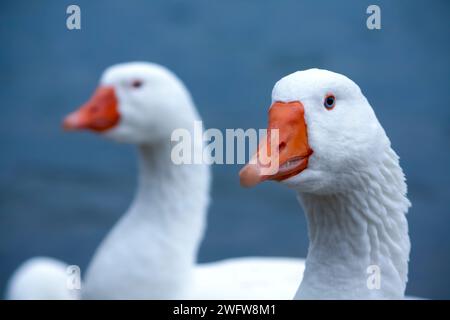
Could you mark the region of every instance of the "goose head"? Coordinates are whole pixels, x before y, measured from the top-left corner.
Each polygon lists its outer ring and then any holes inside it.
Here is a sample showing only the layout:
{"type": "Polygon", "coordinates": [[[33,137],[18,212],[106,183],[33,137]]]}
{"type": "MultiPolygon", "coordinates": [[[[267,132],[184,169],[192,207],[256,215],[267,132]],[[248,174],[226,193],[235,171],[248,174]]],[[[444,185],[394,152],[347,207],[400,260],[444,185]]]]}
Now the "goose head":
{"type": "Polygon", "coordinates": [[[370,105],[357,84],[343,75],[325,70],[310,69],[293,73],[281,79],[275,84],[272,94],[272,104],[269,110],[269,118],[268,129],[279,129],[278,145],[271,143],[271,133],[267,135],[266,141],[260,143],[256,157],[263,151],[268,154],[278,155],[278,171],[266,175],[260,162],[247,164],[240,172],[241,185],[249,187],[266,180],[276,180],[301,192],[324,194],[330,194],[352,187],[353,173],[369,167],[378,161],[389,142],[370,105]]]}
{"type": "Polygon", "coordinates": [[[63,127],[67,130],[90,130],[117,141],[136,144],[152,144],[170,136],[174,129],[190,126],[198,117],[189,93],[181,81],[169,70],[156,64],[141,62],[133,62],[114,65],[105,70],[102,76],[98,87],[91,98],[77,110],[66,117],[63,122],[63,127]]]}

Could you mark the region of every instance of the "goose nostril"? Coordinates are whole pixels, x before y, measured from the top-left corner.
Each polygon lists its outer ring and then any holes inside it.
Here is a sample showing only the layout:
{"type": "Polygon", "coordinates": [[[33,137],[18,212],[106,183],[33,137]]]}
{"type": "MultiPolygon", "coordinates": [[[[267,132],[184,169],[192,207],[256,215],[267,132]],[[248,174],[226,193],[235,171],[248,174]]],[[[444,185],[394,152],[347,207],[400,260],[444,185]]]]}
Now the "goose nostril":
{"type": "Polygon", "coordinates": [[[278,147],[278,151],[281,152],[283,151],[286,146],[286,143],[285,142],[281,142],[278,147]]]}
{"type": "Polygon", "coordinates": [[[94,106],[90,108],[89,111],[91,114],[97,113],[100,109],[98,106],[94,106]]]}

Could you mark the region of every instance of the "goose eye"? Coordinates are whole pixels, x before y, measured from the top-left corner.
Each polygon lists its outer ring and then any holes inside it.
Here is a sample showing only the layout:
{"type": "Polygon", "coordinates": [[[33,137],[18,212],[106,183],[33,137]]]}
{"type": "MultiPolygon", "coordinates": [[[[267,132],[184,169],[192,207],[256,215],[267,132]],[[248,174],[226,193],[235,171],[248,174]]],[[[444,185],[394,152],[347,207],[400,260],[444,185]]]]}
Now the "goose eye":
{"type": "Polygon", "coordinates": [[[334,96],[332,95],[327,95],[324,100],[324,107],[329,110],[333,109],[335,105],[335,100],[336,100],[334,96]]]}
{"type": "Polygon", "coordinates": [[[143,82],[140,80],[134,80],[131,84],[132,87],[135,88],[140,88],[142,86],[143,82]]]}

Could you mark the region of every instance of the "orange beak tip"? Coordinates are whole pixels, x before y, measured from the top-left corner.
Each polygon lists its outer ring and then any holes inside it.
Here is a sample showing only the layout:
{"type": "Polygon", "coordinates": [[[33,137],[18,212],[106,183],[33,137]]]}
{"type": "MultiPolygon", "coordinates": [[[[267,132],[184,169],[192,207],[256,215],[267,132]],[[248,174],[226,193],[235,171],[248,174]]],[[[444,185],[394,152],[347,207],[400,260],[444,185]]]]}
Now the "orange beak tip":
{"type": "Polygon", "coordinates": [[[76,114],[69,114],[69,115],[65,117],[62,123],[62,126],[63,130],[67,131],[71,131],[75,130],[79,128],[79,120],[76,114]]]}
{"type": "Polygon", "coordinates": [[[253,164],[247,164],[247,165],[243,167],[239,173],[240,179],[240,185],[247,188],[252,187],[261,182],[262,180],[262,176],[261,174],[258,166],[253,164]]]}

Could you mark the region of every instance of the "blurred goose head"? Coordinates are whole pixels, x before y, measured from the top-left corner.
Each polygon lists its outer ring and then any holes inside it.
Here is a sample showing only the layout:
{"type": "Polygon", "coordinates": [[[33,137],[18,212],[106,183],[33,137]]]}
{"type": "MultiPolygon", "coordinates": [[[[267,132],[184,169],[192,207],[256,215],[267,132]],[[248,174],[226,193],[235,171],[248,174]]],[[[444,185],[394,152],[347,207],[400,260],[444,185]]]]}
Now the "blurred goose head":
{"type": "Polygon", "coordinates": [[[141,62],[134,62],[115,65],[108,68],[103,74],[98,87],[90,99],[76,111],[70,114],[64,119],[63,127],[68,130],[90,130],[121,142],[137,144],[152,144],[163,139],[168,139],[174,129],[192,126],[193,121],[199,118],[188,91],[181,81],[170,71],[164,67],[156,64],[141,62]]]}

